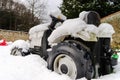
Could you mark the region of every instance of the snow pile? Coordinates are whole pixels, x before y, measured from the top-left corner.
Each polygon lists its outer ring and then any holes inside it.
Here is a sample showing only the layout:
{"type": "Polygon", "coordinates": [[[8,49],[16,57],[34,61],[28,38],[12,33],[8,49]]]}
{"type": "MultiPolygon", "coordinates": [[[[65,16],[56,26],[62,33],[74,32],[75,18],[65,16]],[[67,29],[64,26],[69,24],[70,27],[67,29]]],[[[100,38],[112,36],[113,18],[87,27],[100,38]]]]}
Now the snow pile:
{"type": "Polygon", "coordinates": [[[87,28],[86,27],[84,32],[88,34],[89,36],[88,40],[91,41],[97,41],[97,37],[96,39],[98,32],[98,30],[96,26],[94,25],[89,24],[88,23],[87,28]]]}
{"type": "Polygon", "coordinates": [[[17,40],[10,45],[11,46],[11,50],[16,47],[17,48],[21,48],[22,50],[22,52],[27,52],[29,49],[29,43],[27,41],[21,40],[17,40]]]}
{"type": "Polygon", "coordinates": [[[115,32],[112,26],[113,25],[111,25],[107,23],[101,23],[97,28],[96,26],[91,24],[87,24],[82,20],[80,19],[82,18],[77,18],[75,19],[70,19],[66,20],[63,24],[54,30],[48,39],[48,40],[50,44],[57,43],[61,41],[65,38],[65,36],[71,35],[71,36],[80,38],[84,40],[85,41],[97,41],[97,37],[108,37],[112,38],[113,33],[115,32]]]}
{"type": "Polygon", "coordinates": [[[116,32],[114,30],[112,26],[113,25],[111,25],[107,23],[104,23],[100,24],[98,28],[98,32],[97,36],[100,37],[112,37],[112,34],[116,32]]]}
{"type": "Polygon", "coordinates": [[[50,25],[50,23],[46,23],[44,24],[40,24],[33,27],[29,30],[29,34],[37,33],[38,32],[47,30],[49,25],[50,25]]]}
{"type": "Polygon", "coordinates": [[[19,56],[14,56],[10,55],[10,52],[11,46],[5,46],[7,47],[0,46],[0,80],[71,80],[68,76],[64,75],[60,75],[47,69],[47,64],[40,56],[36,55],[29,55],[25,57],[19,56]]]}
{"type": "Polygon", "coordinates": [[[87,24],[87,28],[86,26],[85,31],[89,33],[89,34],[93,33],[94,34],[98,34],[98,30],[96,26],[95,25],[87,24]]]}
{"type": "Polygon", "coordinates": [[[76,19],[70,19],[66,20],[63,24],[53,31],[49,38],[48,39],[49,43],[51,44],[52,43],[56,43],[61,41],[65,36],[70,35],[75,37],[79,37],[86,41],[96,41],[96,35],[98,31],[97,32],[97,27],[93,25],[89,25],[84,22],[84,21],[79,18],[74,18],[76,19]]]}

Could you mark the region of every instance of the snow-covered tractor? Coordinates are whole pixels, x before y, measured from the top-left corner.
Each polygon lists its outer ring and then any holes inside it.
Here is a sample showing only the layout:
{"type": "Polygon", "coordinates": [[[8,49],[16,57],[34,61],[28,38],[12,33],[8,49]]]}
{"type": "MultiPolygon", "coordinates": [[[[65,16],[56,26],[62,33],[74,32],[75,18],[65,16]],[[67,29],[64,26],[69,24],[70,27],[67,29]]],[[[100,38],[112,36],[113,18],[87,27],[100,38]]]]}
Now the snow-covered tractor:
{"type": "Polygon", "coordinates": [[[30,42],[30,46],[29,50],[31,53],[40,55],[41,57],[47,61],[48,65],[48,69],[50,69],[60,74],[66,74],[72,78],[72,79],[76,79],[80,78],[85,77],[89,80],[92,78],[98,77],[99,76],[108,74],[112,72],[113,70],[113,66],[117,64],[117,58],[113,56],[115,56],[116,55],[110,46],[112,35],[114,33],[114,29],[113,28],[110,24],[106,23],[100,23],[100,17],[98,13],[93,11],[87,11],[89,12],[84,11],[80,13],[79,18],[65,20],[65,18],[62,14],[58,15],[55,15],[51,14],[52,22],[35,26],[32,28],[31,28],[29,32],[30,36],[29,35],[30,42]]]}

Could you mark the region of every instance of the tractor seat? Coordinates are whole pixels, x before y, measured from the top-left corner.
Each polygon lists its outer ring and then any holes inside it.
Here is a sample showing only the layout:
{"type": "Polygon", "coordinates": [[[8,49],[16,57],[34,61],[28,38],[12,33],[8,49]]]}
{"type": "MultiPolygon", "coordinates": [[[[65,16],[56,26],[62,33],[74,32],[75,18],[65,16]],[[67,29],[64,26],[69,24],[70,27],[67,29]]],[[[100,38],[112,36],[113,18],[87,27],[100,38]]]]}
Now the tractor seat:
{"type": "Polygon", "coordinates": [[[96,26],[99,26],[100,22],[101,24],[100,20],[100,16],[97,12],[93,11],[84,11],[80,13],[79,17],[88,24],[92,24],[96,26]]]}

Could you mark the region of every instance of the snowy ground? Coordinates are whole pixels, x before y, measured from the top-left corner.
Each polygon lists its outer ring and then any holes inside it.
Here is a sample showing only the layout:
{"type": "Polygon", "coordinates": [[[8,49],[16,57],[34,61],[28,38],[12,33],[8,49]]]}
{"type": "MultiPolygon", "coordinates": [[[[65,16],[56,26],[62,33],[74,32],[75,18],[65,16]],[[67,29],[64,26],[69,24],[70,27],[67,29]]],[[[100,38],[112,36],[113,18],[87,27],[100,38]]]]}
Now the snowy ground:
{"type": "MultiPolygon", "coordinates": [[[[19,56],[14,56],[10,55],[10,51],[11,45],[7,46],[0,46],[0,80],[71,80],[68,76],[64,75],[60,75],[47,69],[46,67],[47,63],[40,57],[36,55],[29,55],[25,57],[19,56]]],[[[119,58],[119,63],[115,68],[114,73],[107,75],[99,77],[101,78],[95,79],[91,79],[94,80],[120,80],[120,60],[119,58]]],[[[87,80],[84,78],[80,79],[78,80],[87,80]]]]}

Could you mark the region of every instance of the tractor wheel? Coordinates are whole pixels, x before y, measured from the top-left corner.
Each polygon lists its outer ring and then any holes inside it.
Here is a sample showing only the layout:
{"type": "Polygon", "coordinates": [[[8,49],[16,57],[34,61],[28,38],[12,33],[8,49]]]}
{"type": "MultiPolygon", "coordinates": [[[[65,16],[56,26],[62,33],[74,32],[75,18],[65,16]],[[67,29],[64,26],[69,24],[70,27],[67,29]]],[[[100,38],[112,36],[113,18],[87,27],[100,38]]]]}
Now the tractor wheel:
{"type": "Polygon", "coordinates": [[[60,74],[65,74],[69,76],[73,79],[77,79],[82,77],[86,77],[89,80],[91,79],[92,75],[92,62],[90,58],[89,54],[84,48],[80,46],[79,48],[81,49],[76,48],[78,47],[78,45],[74,43],[73,44],[66,42],[62,42],[64,43],[60,43],[56,46],[54,46],[52,50],[49,54],[48,61],[47,59],[48,63],[48,68],[60,74]]]}
{"type": "Polygon", "coordinates": [[[25,56],[29,54],[30,54],[29,49],[29,43],[23,40],[16,40],[13,44],[12,42],[11,49],[11,53],[9,54],[16,56],[20,55],[21,56],[25,56]]]}
{"type": "Polygon", "coordinates": [[[22,49],[17,47],[14,47],[11,51],[11,53],[10,54],[15,56],[20,55],[21,55],[22,51],[22,49]]]}
{"type": "Polygon", "coordinates": [[[11,53],[9,54],[16,56],[25,56],[31,53],[29,51],[25,52],[22,51],[22,48],[14,47],[11,51],[11,53]]]}
{"type": "Polygon", "coordinates": [[[105,62],[108,60],[103,60],[104,62],[104,64],[101,60],[100,69],[99,75],[100,73],[100,75],[104,75],[112,73],[113,71],[112,65],[109,63],[111,62],[107,63],[109,62],[105,62]]]}

